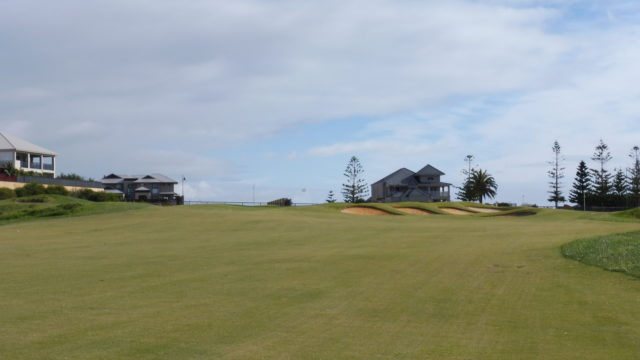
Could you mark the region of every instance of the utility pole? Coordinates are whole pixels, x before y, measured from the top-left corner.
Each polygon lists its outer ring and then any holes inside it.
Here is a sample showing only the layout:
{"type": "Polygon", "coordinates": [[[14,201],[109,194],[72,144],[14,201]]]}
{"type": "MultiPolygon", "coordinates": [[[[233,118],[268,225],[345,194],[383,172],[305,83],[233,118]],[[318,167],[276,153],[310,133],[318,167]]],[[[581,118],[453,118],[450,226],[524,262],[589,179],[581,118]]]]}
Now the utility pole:
{"type": "Polygon", "coordinates": [[[252,201],[254,204],[255,206],[255,184],[253,184],[252,187],[252,201]]]}
{"type": "Polygon", "coordinates": [[[465,158],[465,160],[468,164],[467,181],[471,180],[470,179],[471,173],[471,164],[474,159],[474,156],[469,154],[465,158]]]}

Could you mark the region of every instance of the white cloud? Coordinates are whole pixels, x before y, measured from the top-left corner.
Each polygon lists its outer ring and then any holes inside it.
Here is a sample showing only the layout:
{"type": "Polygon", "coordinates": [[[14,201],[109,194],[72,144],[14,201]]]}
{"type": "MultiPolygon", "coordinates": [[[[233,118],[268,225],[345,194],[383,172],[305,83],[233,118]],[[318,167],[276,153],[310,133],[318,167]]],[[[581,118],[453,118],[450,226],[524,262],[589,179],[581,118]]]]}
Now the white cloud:
{"type": "MultiPolygon", "coordinates": [[[[341,120],[357,116],[379,119],[346,140],[303,149],[278,149],[277,153],[293,159],[363,152],[376,176],[395,166],[420,166],[426,157],[447,164],[447,173],[455,173],[464,154],[477,153],[482,166],[494,167],[505,182],[519,184],[522,175],[539,180],[549,144],[558,137],[569,158],[588,153],[600,136],[619,152],[626,151],[638,137],[639,98],[637,65],[640,58],[636,2],[587,2],[554,0],[436,1],[348,0],[306,1],[154,1],[150,0],[95,2],[63,0],[48,4],[33,0],[12,0],[0,2],[0,78],[0,129],[57,150],[67,170],[97,175],[116,170],[134,172],[158,171],[207,181],[220,187],[194,186],[202,196],[221,196],[222,186],[210,178],[227,177],[230,189],[252,163],[220,158],[219,151],[266,139],[291,126],[334,120],[338,129],[341,120]],[[588,13],[601,13],[601,19],[587,19],[569,12],[580,5],[588,13]],[[515,168],[521,160],[541,167],[515,168]]],[[[272,148],[246,158],[277,159],[272,148]]]]}

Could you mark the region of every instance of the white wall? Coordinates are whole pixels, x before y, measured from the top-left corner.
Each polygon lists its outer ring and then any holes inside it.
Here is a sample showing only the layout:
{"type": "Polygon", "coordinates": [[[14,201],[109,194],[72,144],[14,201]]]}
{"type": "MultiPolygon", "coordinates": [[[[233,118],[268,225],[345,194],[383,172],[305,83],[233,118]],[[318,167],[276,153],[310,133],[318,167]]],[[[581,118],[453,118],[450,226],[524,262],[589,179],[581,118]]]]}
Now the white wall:
{"type": "Polygon", "coordinates": [[[14,153],[12,152],[4,152],[0,151],[0,163],[9,162],[7,161],[13,162],[14,160],[14,153]]]}

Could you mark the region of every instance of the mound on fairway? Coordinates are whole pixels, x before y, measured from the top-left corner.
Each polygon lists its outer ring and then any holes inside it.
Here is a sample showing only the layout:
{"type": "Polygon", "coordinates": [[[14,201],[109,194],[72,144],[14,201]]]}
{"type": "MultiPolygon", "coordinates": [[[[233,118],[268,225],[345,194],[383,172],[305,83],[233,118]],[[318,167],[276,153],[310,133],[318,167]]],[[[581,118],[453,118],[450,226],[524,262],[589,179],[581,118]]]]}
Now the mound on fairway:
{"type": "Polygon", "coordinates": [[[445,212],[449,214],[458,216],[471,215],[474,213],[470,211],[467,211],[455,208],[447,207],[441,207],[440,209],[445,212]]]}
{"type": "Polygon", "coordinates": [[[621,272],[636,277],[640,277],[640,232],[626,233],[602,236],[576,240],[567,244],[563,245],[561,249],[564,256],[584,263],[588,265],[596,266],[611,271],[621,272]]]}
{"type": "Polygon", "coordinates": [[[414,208],[410,207],[397,207],[395,208],[403,212],[416,215],[433,215],[433,213],[423,209],[414,208]]]}
{"type": "Polygon", "coordinates": [[[391,215],[391,214],[385,211],[376,208],[368,207],[348,207],[341,210],[342,213],[352,214],[359,215],[391,215]]]}

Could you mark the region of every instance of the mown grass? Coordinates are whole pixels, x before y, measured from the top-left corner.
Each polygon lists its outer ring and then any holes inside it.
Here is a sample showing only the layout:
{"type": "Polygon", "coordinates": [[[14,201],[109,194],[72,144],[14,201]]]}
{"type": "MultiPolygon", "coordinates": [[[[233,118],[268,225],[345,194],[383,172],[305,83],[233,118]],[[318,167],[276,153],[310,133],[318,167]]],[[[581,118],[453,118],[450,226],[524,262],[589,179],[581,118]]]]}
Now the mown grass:
{"type": "Polygon", "coordinates": [[[10,359],[499,359],[635,359],[640,351],[640,313],[637,309],[640,281],[568,260],[558,254],[559,246],[574,239],[640,230],[640,222],[593,221],[580,212],[541,210],[537,216],[519,217],[448,216],[388,216],[370,217],[341,214],[341,203],[310,207],[260,208],[204,205],[166,208],[150,207],[136,211],[89,216],[40,219],[1,226],[0,248],[0,357],[10,359]]]}
{"type": "Polygon", "coordinates": [[[621,272],[636,277],[640,277],[640,232],[625,233],[601,236],[577,240],[571,242],[562,246],[561,250],[563,255],[567,257],[589,265],[596,266],[611,271],[621,272]]]}

